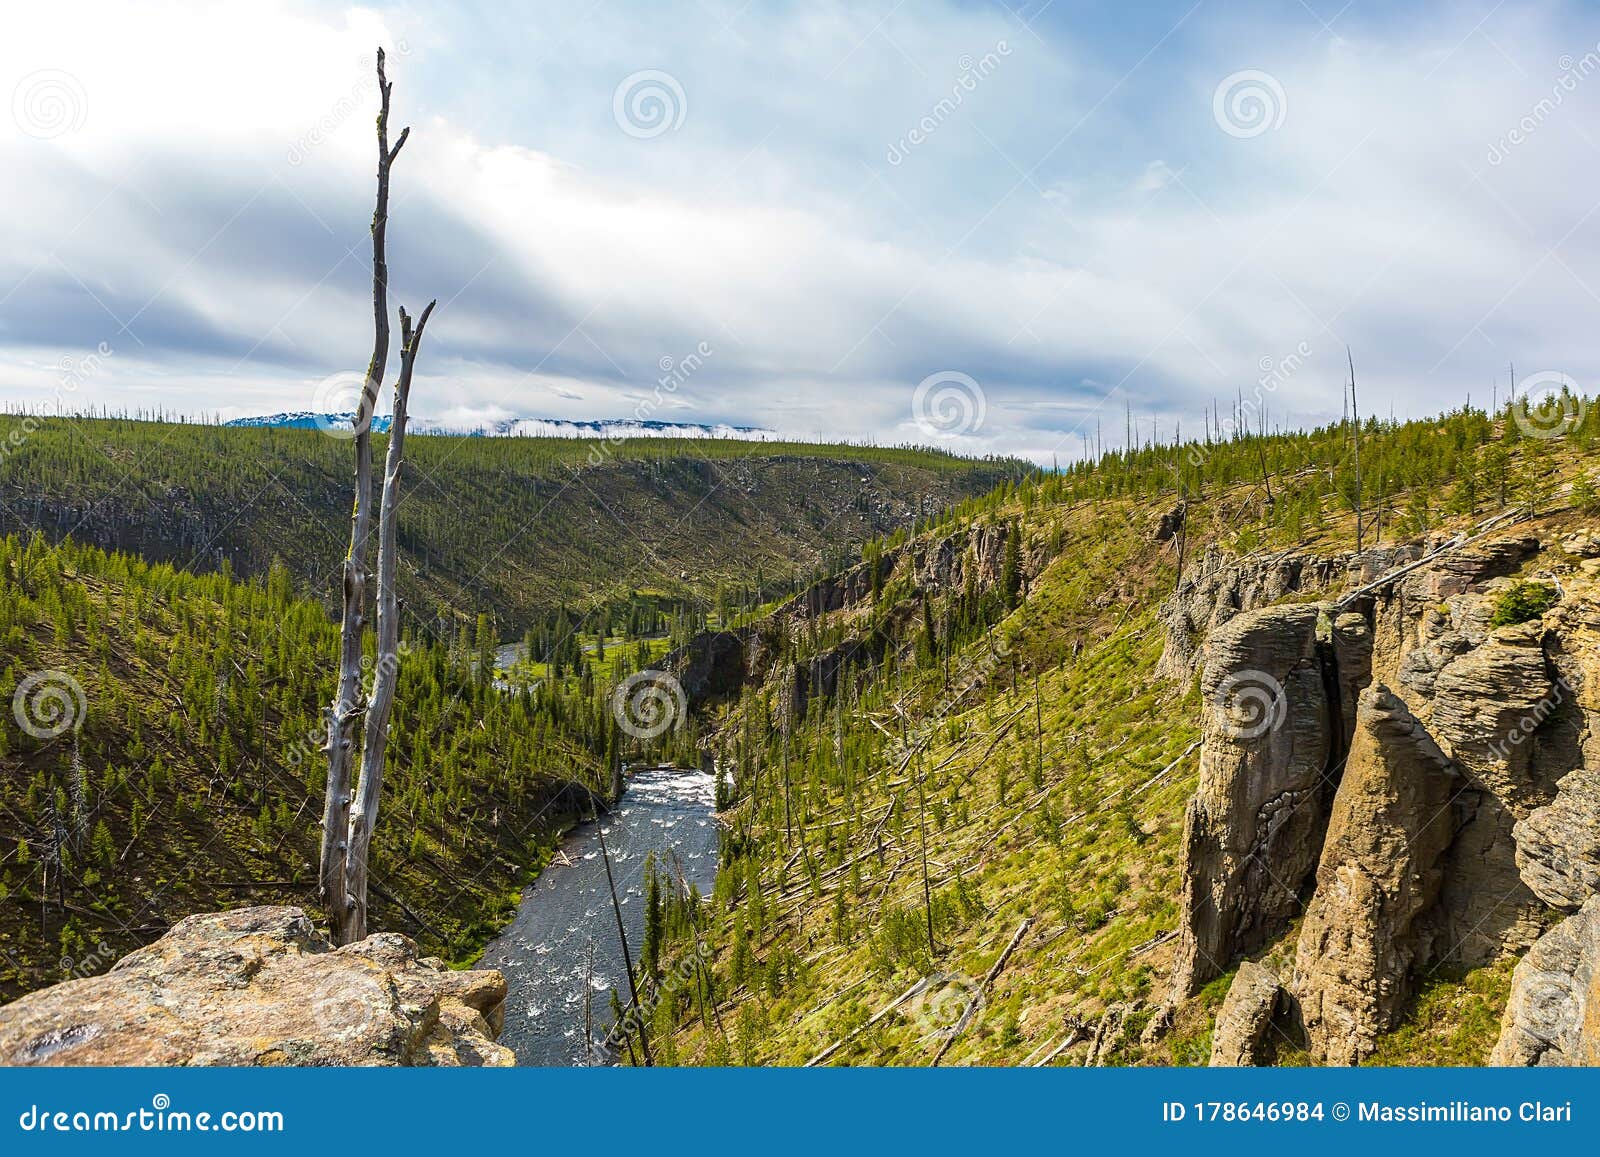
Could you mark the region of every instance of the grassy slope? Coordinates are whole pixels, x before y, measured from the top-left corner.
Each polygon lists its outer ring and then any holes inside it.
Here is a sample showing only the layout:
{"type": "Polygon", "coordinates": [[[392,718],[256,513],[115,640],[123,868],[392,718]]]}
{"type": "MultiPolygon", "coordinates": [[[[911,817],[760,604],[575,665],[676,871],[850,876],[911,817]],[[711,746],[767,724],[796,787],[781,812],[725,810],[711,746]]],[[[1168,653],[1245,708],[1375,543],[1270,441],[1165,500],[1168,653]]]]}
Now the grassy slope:
{"type": "MultiPolygon", "coordinates": [[[[965,645],[953,661],[958,671],[982,670],[993,639],[1011,638],[1018,674],[1006,660],[937,724],[922,758],[901,771],[898,753],[865,719],[894,731],[900,702],[916,733],[940,715],[940,663],[914,660],[910,632],[902,632],[902,673],[879,678],[848,711],[845,730],[814,718],[791,739],[795,835],[787,833],[771,741],[765,748],[766,773],[729,813],[734,854],[699,935],[716,950],[717,1018],[687,996],[665,1002],[657,1035],[674,1032],[676,1057],[689,1062],[801,1063],[836,1041],[847,1040],[828,1063],[928,1064],[943,1041],[928,1030],[939,1014],[917,999],[864,1028],[916,979],[935,972],[984,977],[1024,919],[1033,924],[987,996],[986,1008],[940,1063],[1015,1064],[1040,1058],[1078,1022],[1095,1018],[1113,1003],[1162,995],[1176,921],[1182,815],[1198,773],[1194,756],[1161,773],[1198,738],[1200,709],[1195,688],[1157,681],[1152,671],[1162,643],[1154,612],[1172,584],[1174,558],[1151,541],[1148,527],[1173,498],[1109,498],[1069,505],[1016,501],[967,516],[976,521],[1017,519],[1036,552],[1060,538],[1060,549],[991,637],[965,645]],[[927,952],[916,790],[917,768],[925,772],[927,848],[937,951],[927,952]],[[1044,737],[1041,770],[1033,705],[1035,683],[1044,737]]],[[[1406,1023],[1386,1041],[1377,1058],[1386,1063],[1482,1063],[1497,1033],[1510,973],[1500,966],[1460,976],[1430,976],[1406,1023]]],[[[1150,1008],[1136,1009],[1114,1063],[1196,1064],[1209,1056],[1211,1021],[1231,979],[1225,976],[1180,1010],[1172,1033],[1148,1049],[1135,1043],[1150,1008]]],[[[1191,510],[1191,551],[1218,540],[1231,548],[1297,541],[1249,526],[1250,486],[1213,487],[1191,510]]],[[[1564,488],[1592,459],[1592,450],[1536,446],[1527,463],[1545,494],[1564,488]]],[[[1352,520],[1329,503],[1297,544],[1309,552],[1334,553],[1352,545],[1352,520]]],[[[724,734],[749,771],[748,719],[777,711],[777,696],[771,686],[723,720],[724,734]]],[[[882,597],[910,599],[897,621],[916,623],[916,588],[890,580],[882,597]]],[[[1472,516],[1435,511],[1434,527],[1465,525],[1472,516]]],[[[1538,529],[1547,534],[1573,519],[1557,515],[1538,529]]]]}
{"type": "MultiPolygon", "coordinates": [[[[636,440],[613,444],[582,440],[417,437],[408,444],[407,484],[401,508],[402,594],[415,615],[495,616],[504,638],[513,638],[539,614],[561,604],[589,608],[642,589],[707,596],[719,582],[748,583],[758,566],[774,581],[837,558],[850,547],[988,488],[1019,469],[1016,463],[976,462],[932,451],[709,440],[636,440]]],[[[14,416],[3,416],[0,430],[0,533],[46,532],[200,571],[228,562],[239,575],[261,574],[277,558],[289,565],[298,589],[319,597],[332,595],[347,540],[352,464],[350,444],[313,430],[241,428],[68,418],[40,420],[31,432],[14,416]]]]}

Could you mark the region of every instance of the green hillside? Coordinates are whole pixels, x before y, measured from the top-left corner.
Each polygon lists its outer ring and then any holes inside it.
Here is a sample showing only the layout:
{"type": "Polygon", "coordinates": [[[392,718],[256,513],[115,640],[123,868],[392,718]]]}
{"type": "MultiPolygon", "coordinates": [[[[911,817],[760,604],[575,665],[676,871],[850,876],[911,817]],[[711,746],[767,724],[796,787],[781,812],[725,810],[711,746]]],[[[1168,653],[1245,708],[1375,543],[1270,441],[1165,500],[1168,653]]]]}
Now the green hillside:
{"type": "MultiPolygon", "coordinates": [[[[12,537],[0,539],[0,815],[0,988],[7,996],[105,966],[186,914],[249,903],[289,903],[316,910],[315,864],[325,771],[323,713],[332,695],[337,629],[321,606],[294,597],[287,573],[277,569],[258,582],[191,574],[93,548],[12,537]]],[[[615,724],[592,680],[516,694],[494,691],[468,634],[445,641],[410,633],[405,640],[383,808],[374,846],[374,921],[379,927],[406,931],[446,959],[468,958],[510,916],[520,887],[543,863],[584,796],[569,781],[605,790],[615,747],[615,724]]]]}
{"type": "MultiPolygon", "coordinates": [[[[507,640],[565,610],[574,619],[599,612],[621,615],[636,591],[705,602],[719,585],[744,591],[758,573],[775,586],[844,564],[860,544],[1022,474],[1021,463],[964,459],[930,450],[708,440],[596,440],[427,436],[410,439],[398,534],[404,559],[400,593],[412,618],[442,630],[485,612],[507,640]]],[[[0,533],[43,532],[199,572],[228,565],[241,576],[263,576],[275,562],[286,568],[296,589],[317,598],[336,598],[338,567],[347,545],[352,461],[350,443],[313,430],[227,427],[103,419],[1,417],[0,533]]],[[[374,456],[381,462],[386,438],[375,436],[374,456]]]]}
{"type": "MultiPolygon", "coordinates": [[[[1157,676],[1164,636],[1157,609],[1174,588],[1180,540],[1161,531],[1162,517],[1186,497],[1188,565],[1211,545],[1233,554],[1292,547],[1329,556],[1354,547],[1354,437],[1348,425],[1302,434],[1140,450],[1002,488],[909,540],[884,545],[882,571],[843,609],[772,625],[765,637],[787,648],[736,702],[711,706],[702,724],[722,756],[727,855],[712,906],[694,919],[663,920],[655,1046],[681,1063],[1034,1064],[1077,1044],[1076,1064],[1102,1015],[1120,1006],[1128,1020],[1108,1058],[1114,1063],[1204,1064],[1227,976],[1179,1008],[1177,1022],[1157,1043],[1140,1044],[1140,1031],[1162,1000],[1177,922],[1184,807],[1195,786],[1202,706],[1195,685],[1157,676]],[[674,965],[696,942],[711,951],[711,977],[686,985],[674,965]],[[993,968],[980,1013],[947,1045],[945,1032],[993,968]],[[963,582],[943,582],[928,560],[965,559],[963,582]],[[856,647],[835,689],[816,680],[856,647]],[[919,993],[914,986],[928,975],[962,978],[919,993]],[[813,684],[796,716],[795,686],[813,684]]],[[[1522,437],[1511,416],[1468,411],[1416,423],[1368,423],[1361,447],[1368,546],[1466,526],[1513,504],[1547,515],[1534,532],[1600,511],[1593,471],[1600,421],[1594,407],[1559,440],[1522,437]]],[[[1408,1022],[1379,1052],[1388,1063],[1482,1063],[1498,1029],[1509,973],[1499,967],[1431,980],[1408,1022]]]]}

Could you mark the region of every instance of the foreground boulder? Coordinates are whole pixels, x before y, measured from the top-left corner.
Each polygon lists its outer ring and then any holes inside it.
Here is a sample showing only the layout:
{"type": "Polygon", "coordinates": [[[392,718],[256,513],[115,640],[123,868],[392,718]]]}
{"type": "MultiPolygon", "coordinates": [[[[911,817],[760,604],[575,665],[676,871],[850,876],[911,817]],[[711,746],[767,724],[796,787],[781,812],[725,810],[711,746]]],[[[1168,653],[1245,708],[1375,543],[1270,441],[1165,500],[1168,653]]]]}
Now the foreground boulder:
{"type": "Polygon", "coordinates": [[[505,1066],[515,1063],[511,1051],[496,1043],[508,987],[498,971],[452,972],[434,958],[419,958],[414,942],[399,934],[379,934],[335,950],[297,907],[257,907],[188,917],[159,940],[124,957],[104,975],[70,981],[28,995],[0,1009],[0,1065],[254,1065],[505,1066]]]}

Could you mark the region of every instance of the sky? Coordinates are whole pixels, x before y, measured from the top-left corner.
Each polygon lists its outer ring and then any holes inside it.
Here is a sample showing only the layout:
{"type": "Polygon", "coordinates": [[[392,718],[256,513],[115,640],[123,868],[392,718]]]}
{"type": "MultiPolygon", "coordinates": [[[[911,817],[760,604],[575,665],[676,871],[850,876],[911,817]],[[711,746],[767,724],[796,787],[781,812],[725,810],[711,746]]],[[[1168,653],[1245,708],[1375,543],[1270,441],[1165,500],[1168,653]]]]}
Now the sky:
{"type": "Polygon", "coordinates": [[[326,4],[65,3],[11,6],[0,50],[0,206],[0,404],[12,409],[162,413],[208,419],[350,407],[343,392],[369,355],[376,47],[387,49],[394,124],[412,132],[394,168],[389,234],[391,308],[439,301],[418,366],[411,412],[438,421],[643,418],[751,425],[793,434],[1070,461],[1095,440],[1200,434],[1210,407],[1254,396],[1274,426],[1340,418],[1349,347],[1365,411],[1421,416],[1559,375],[1594,393],[1600,342],[1600,10],[1588,3],[1185,3],[652,2],[326,4]]]}

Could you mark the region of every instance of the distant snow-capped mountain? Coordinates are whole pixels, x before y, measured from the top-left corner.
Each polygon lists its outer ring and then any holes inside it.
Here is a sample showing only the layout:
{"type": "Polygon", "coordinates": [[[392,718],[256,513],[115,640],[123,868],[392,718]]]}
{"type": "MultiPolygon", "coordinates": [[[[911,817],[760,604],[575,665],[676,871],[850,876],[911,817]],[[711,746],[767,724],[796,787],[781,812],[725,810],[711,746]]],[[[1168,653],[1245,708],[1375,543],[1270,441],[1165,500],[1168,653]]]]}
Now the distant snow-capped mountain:
{"type": "MultiPolygon", "coordinates": [[[[533,418],[513,418],[475,425],[454,424],[412,417],[407,432],[423,435],[618,439],[625,438],[708,438],[765,440],[777,436],[775,431],[759,427],[630,419],[586,421],[533,418]]],[[[225,422],[226,426],[249,427],[347,429],[354,417],[352,413],[288,412],[270,415],[240,418],[225,422]]],[[[373,417],[372,428],[377,433],[388,432],[391,420],[386,414],[373,417]]]]}

